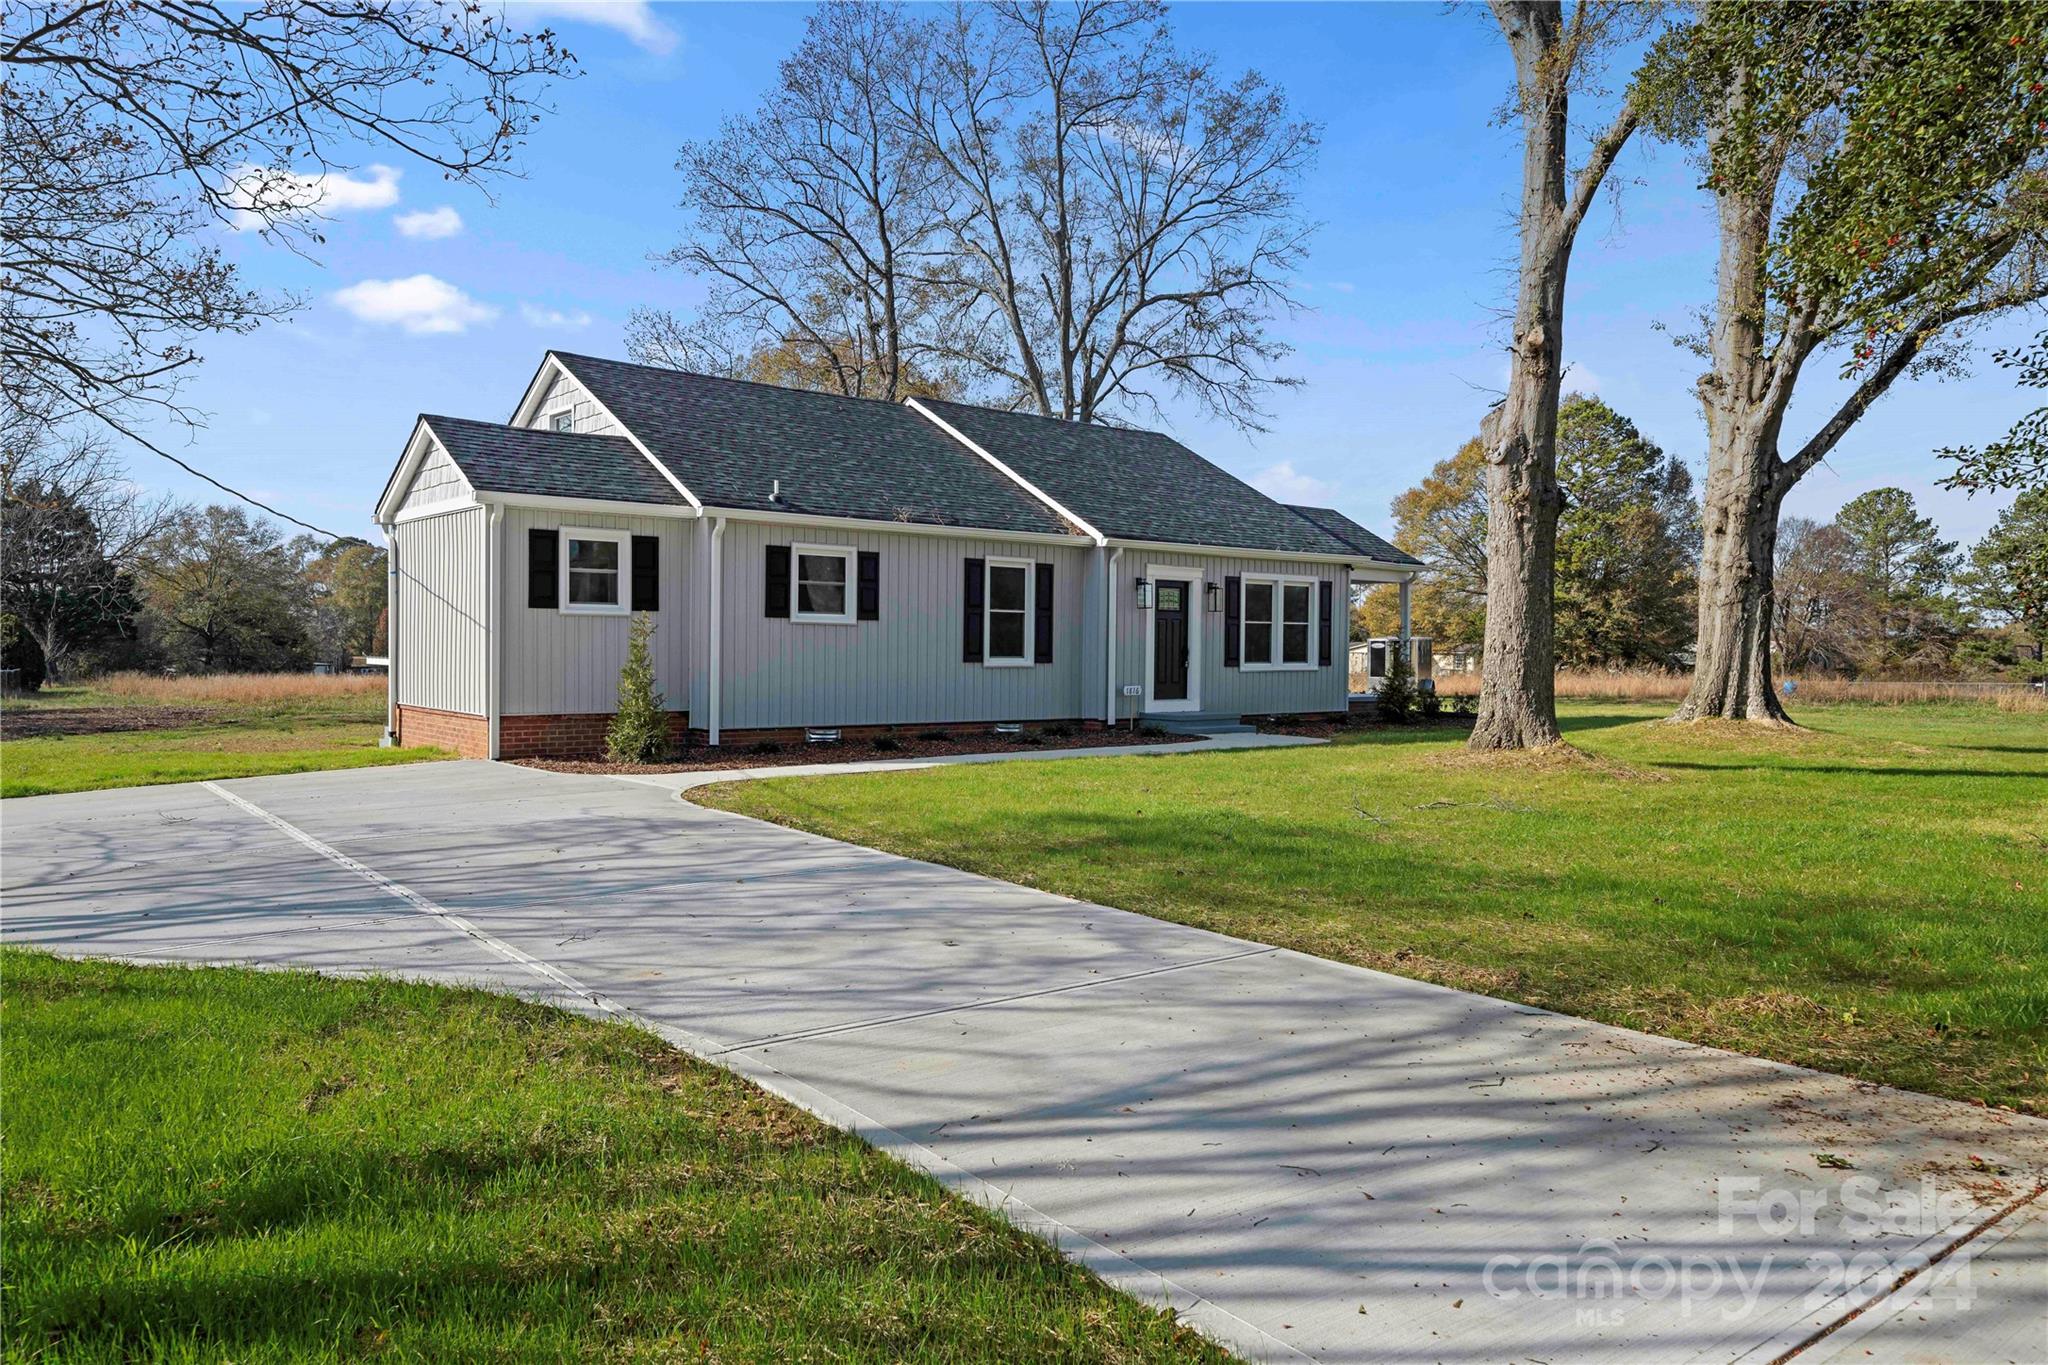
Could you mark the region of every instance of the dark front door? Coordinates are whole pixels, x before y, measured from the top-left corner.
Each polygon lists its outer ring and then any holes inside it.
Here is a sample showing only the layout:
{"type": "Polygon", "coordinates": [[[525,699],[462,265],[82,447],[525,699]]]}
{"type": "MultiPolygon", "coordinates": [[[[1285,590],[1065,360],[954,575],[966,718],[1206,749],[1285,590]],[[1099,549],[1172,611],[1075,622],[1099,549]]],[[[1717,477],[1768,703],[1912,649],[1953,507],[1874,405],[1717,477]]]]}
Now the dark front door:
{"type": "Polygon", "coordinates": [[[1155,586],[1154,618],[1153,697],[1154,701],[1182,701],[1188,697],[1188,582],[1184,580],[1161,580],[1155,586]]]}

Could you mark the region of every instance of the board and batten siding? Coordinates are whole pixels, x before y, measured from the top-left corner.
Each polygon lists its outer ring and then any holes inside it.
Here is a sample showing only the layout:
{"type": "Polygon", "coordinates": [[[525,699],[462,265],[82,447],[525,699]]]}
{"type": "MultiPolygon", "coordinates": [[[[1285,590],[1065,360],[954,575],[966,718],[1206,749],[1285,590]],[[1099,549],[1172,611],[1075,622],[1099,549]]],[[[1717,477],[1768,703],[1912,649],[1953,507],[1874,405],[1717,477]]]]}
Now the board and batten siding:
{"type": "MultiPolygon", "coordinates": [[[[1200,612],[1199,711],[1251,715],[1341,711],[1348,707],[1348,573],[1342,565],[1284,560],[1258,560],[1175,551],[1125,548],[1119,566],[1117,617],[1118,684],[1148,684],[1146,638],[1153,628],[1153,612],[1135,608],[1135,578],[1150,575],[1153,566],[1197,569],[1205,583],[1223,584],[1227,576],[1279,575],[1330,581],[1337,631],[1331,665],[1287,671],[1224,667],[1224,610],[1203,611],[1201,589],[1195,588],[1190,607],[1200,612]]],[[[1312,631],[1311,659],[1320,659],[1321,618],[1312,631]]],[[[1123,700],[1128,715],[1145,701],[1143,697],[1123,700]]]]}
{"type": "Polygon", "coordinates": [[[721,725],[730,729],[1052,720],[1074,719],[1088,714],[1083,682],[1083,590],[1089,547],[1008,542],[997,538],[812,528],[732,520],[724,531],[721,725]],[[996,667],[962,661],[964,563],[969,557],[1023,560],[1054,565],[1053,660],[1045,664],[996,667]],[[765,616],[766,547],[797,544],[842,546],[879,553],[879,620],[845,624],[811,623],[765,616]]]}
{"type": "Polygon", "coordinates": [[[400,523],[391,531],[397,559],[396,646],[396,699],[399,704],[477,715],[485,712],[486,563],[485,552],[486,513],[481,507],[400,523]]]}
{"type": "Polygon", "coordinates": [[[401,512],[425,506],[469,499],[473,495],[470,485],[437,441],[431,443],[400,505],[401,512]]]}
{"type": "Polygon", "coordinates": [[[531,426],[537,429],[550,429],[552,415],[567,407],[572,415],[572,430],[578,434],[613,435],[627,434],[591,397],[585,388],[565,371],[558,375],[535,410],[531,426]]]}
{"type": "Polygon", "coordinates": [[[509,507],[502,518],[503,556],[501,715],[565,715],[615,712],[619,679],[628,646],[631,616],[582,614],[528,606],[529,529],[588,528],[659,537],[660,608],[651,613],[656,631],[650,643],[658,686],[669,710],[688,707],[690,639],[686,586],[696,523],[672,517],[645,517],[509,507]]]}

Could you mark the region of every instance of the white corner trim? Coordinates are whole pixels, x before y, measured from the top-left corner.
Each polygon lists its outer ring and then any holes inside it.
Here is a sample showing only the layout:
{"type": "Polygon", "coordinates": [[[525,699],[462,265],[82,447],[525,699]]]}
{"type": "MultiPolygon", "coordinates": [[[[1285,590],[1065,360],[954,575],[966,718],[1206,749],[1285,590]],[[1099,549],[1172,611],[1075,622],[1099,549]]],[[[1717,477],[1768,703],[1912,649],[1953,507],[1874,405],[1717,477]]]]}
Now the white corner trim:
{"type": "Polygon", "coordinates": [[[1107,545],[1107,537],[1083,518],[1073,512],[931,410],[913,396],[905,400],[907,405],[986,462],[1025,491],[1084,532],[1098,546],[1107,545]]]}
{"type": "Polygon", "coordinates": [[[578,378],[558,354],[550,350],[515,413],[513,425],[523,426],[532,421],[540,398],[545,395],[546,389],[542,381],[552,373],[559,372],[576,380],[594,405],[690,505],[696,515],[703,515],[703,503],[647,446],[643,441],[602,402],[584,381],[578,378]]]}

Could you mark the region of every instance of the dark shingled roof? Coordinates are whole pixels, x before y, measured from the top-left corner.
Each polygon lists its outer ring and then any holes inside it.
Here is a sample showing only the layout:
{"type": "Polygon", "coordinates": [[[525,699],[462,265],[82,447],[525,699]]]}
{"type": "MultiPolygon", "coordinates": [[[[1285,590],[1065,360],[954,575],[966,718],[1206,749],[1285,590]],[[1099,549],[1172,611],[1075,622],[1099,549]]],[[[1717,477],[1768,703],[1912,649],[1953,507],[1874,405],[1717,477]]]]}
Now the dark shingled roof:
{"type": "Polygon", "coordinates": [[[1343,556],[1356,553],[1352,546],[1162,434],[986,409],[950,402],[922,400],[938,416],[1106,536],[1160,542],[1343,556]]]}
{"type": "Polygon", "coordinates": [[[1422,561],[1402,551],[1359,524],[1332,508],[1288,504],[1290,509],[1327,532],[1345,541],[1361,553],[1376,561],[1421,566],[1422,561]]]}
{"type": "Polygon", "coordinates": [[[777,387],[555,352],[572,375],[707,506],[1070,535],[1074,530],[1041,503],[902,404],[777,387]],[[780,479],[782,502],[770,501],[771,485],[780,479]]]}
{"type": "Polygon", "coordinates": [[[485,491],[687,506],[687,501],[627,438],[530,429],[428,414],[421,418],[472,486],[485,491]]]}

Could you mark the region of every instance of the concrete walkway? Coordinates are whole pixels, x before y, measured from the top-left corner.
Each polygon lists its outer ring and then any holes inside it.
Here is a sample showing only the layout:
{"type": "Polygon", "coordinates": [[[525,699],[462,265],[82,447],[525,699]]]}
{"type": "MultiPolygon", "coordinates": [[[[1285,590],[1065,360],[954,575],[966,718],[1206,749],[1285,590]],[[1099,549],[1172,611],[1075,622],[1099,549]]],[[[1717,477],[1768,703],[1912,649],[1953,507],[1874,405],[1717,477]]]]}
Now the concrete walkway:
{"type": "Polygon", "coordinates": [[[2048,1224],[2035,1197],[2048,1160],[2048,1124],[1713,1052],[1147,919],[698,808],[648,784],[470,762],[10,800],[0,807],[0,934],[71,953],[388,972],[485,984],[638,1019],[993,1203],[1131,1290],[1177,1305],[1203,1329],[1249,1356],[1343,1361],[2036,1360],[2048,1358],[2048,1224]]]}

